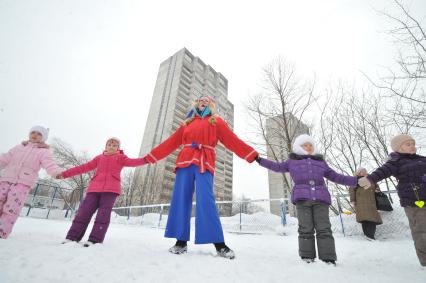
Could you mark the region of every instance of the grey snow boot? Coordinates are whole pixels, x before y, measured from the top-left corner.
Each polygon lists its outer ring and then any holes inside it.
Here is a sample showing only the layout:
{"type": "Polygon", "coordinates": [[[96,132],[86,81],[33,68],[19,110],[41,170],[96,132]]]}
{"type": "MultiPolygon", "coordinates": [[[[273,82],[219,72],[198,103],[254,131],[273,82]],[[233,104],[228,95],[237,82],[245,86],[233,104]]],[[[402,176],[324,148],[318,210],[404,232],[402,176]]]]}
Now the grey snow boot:
{"type": "Polygon", "coordinates": [[[214,244],[216,249],[217,253],[218,256],[230,259],[234,259],[235,258],[235,254],[233,250],[232,250],[227,246],[223,243],[216,243],[214,244]]]}
{"type": "Polygon", "coordinates": [[[315,259],[314,258],[302,257],[303,258],[301,259],[307,263],[311,263],[315,262],[315,259]]]}
{"type": "Polygon", "coordinates": [[[324,262],[329,265],[337,266],[336,265],[336,261],[334,260],[321,260],[324,262]]]}
{"type": "Polygon", "coordinates": [[[187,252],[187,243],[188,242],[184,241],[177,240],[176,244],[170,248],[169,247],[169,252],[175,254],[182,254],[187,252]]]}

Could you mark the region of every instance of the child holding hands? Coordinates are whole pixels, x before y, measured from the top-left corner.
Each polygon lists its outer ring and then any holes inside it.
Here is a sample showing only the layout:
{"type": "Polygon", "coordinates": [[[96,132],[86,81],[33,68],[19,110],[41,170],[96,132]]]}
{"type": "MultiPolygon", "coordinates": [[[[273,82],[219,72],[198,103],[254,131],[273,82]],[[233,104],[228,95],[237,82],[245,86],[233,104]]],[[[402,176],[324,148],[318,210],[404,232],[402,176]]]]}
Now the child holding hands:
{"type": "Polygon", "coordinates": [[[67,234],[66,239],[63,243],[78,242],[82,239],[93,215],[97,211],[95,222],[88,240],[83,246],[88,247],[94,244],[103,242],[109,225],[112,209],[116,199],[120,194],[120,174],[123,167],[134,167],[143,165],[148,162],[143,158],[132,159],[127,157],[120,148],[120,140],[114,137],[107,140],[106,146],[104,152],[87,163],[81,165],[67,170],[61,173],[57,178],[67,178],[88,172],[96,169],[96,173],[89,185],[86,195],[80,206],[77,214],[73,221],[72,225],[67,234]]]}
{"type": "Polygon", "coordinates": [[[60,169],[56,164],[54,160],[53,155],[49,148],[45,143],[48,137],[48,129],[41,126],[33,126],[29,132],[29,140],[22,143],[14,147],[4,154],[0,155],[0,170],[3,169],[0,179],[0,238],[6,239],[10,234],[23,206],[28,195],[38,176],[39,169],[43,168],[53,177],[60,173],[60,169]]]}

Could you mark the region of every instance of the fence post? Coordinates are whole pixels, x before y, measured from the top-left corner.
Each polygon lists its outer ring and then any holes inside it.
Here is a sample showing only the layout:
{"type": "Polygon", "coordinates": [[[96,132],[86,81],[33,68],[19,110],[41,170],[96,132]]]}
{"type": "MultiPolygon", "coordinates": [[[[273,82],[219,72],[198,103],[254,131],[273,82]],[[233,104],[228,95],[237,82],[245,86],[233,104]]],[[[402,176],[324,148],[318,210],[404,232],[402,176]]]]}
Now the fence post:
{"type": "Polygon", "coordinates": [[[158,227],[159,228],[161,223],[163,211],[163,205],[161,205],[160,210],[160,214],[159,218],[158,227]]]}
{"type": "Polygon", "coordinates": [[[33,198],[31,204],[29,204],[29,206],[26,216],[29,216],[30,211],[34,202],[35,197],[39,188],[40,184],[37,183],[35,190],[33,194],[33,198]]]}
{"type": "Polygon", "coordinates": [[[281,209],[281,220],[282,226],[285,226],[286,224],[286,209],[285,202],[283,198],[280,199],[281,209]]]}
{"type": "Polygon", "coordinates": [[[143,208],[139,208],[141,209],[141,220],[140,224],[143,225],[143,221],[144,217],[143,208]]]}
{"type": "Polygon", "coordinates": [[[50,206],[48,210],[48,212],[46,216],[46,219],[48,219],[50,212],[51,208],[53,204],[54,199],[56,195],[57,191],[57,189],[59,188],[55,187],[54,193],[52,197],[50,206]]]}
{"type": "Polygon", "coordinates": [[[70,210],[70,206],[68,205],[67,204],[67,209],[65,215],[64,219],[65,218],[68,218],[68,214],[70,210]]]}
{"type": "Polygon", "coordinates": [[[131,209],[130,206],[127,210],[127,220],[129,220],[130,216],[131,209]]]}
{"type": "Polygon", "coordinates": [[[342,211],[340,201],[340,197],[338,196],[336,196],[338,208],[339,216],[342,228],[342,230],[344,237],[346,236],[345,233],[344,225],[343,220],[341,214],[342,216],[342,211]]]}
{"type": "Polygon", "coordinates": [[[242,231],[242,203],[240,200],[239,204],[240,208],[239,217],[240,215],[239,220],[239,230],[242,231]]]}

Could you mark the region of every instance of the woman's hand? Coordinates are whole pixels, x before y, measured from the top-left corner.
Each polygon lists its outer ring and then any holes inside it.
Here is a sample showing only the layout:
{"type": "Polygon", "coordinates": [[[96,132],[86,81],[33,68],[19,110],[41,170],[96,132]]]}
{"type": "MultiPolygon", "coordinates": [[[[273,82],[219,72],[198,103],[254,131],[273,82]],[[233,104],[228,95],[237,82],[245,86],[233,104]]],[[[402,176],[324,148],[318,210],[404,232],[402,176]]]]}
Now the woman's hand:
{"type": "Polygon", "coordinates": [[[367,177],[363,177],[359,179],[358,180],[358,185],[364,188],[365,189],[369,189],[367,188],[371,187],[371,183],[367,177]]]}

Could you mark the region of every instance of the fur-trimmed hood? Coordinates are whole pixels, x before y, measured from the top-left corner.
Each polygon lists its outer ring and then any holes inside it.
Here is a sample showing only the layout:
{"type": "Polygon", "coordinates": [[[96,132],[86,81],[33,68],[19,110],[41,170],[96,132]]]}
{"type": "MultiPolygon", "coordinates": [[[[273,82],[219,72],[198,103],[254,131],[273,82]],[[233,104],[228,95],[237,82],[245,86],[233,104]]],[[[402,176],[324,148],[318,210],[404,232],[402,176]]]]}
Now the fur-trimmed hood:
{"type": "Polygon", "coordinates": [[[310,143],[312,146],[314,150],[313,155],[315,155],[317,154],[317,150],[316,146],[315,141],[312,137],[306,134],[302,134],[302,135],[297,136],[293,143],[292,147],[292,151],[297,154],[300,155],[308,155],[308,154],[302,147],[302,145],[306,143],[310,143]]]}
{"type": "Polygon", "coordinates": [[[304,159],[309,158],[320,161],[324,161],[324,156],[320,154],[312,155],[300,155],[292,152],[292,153],[289,154],[289,159],[297,160],[301,160],[304,159]]]}

